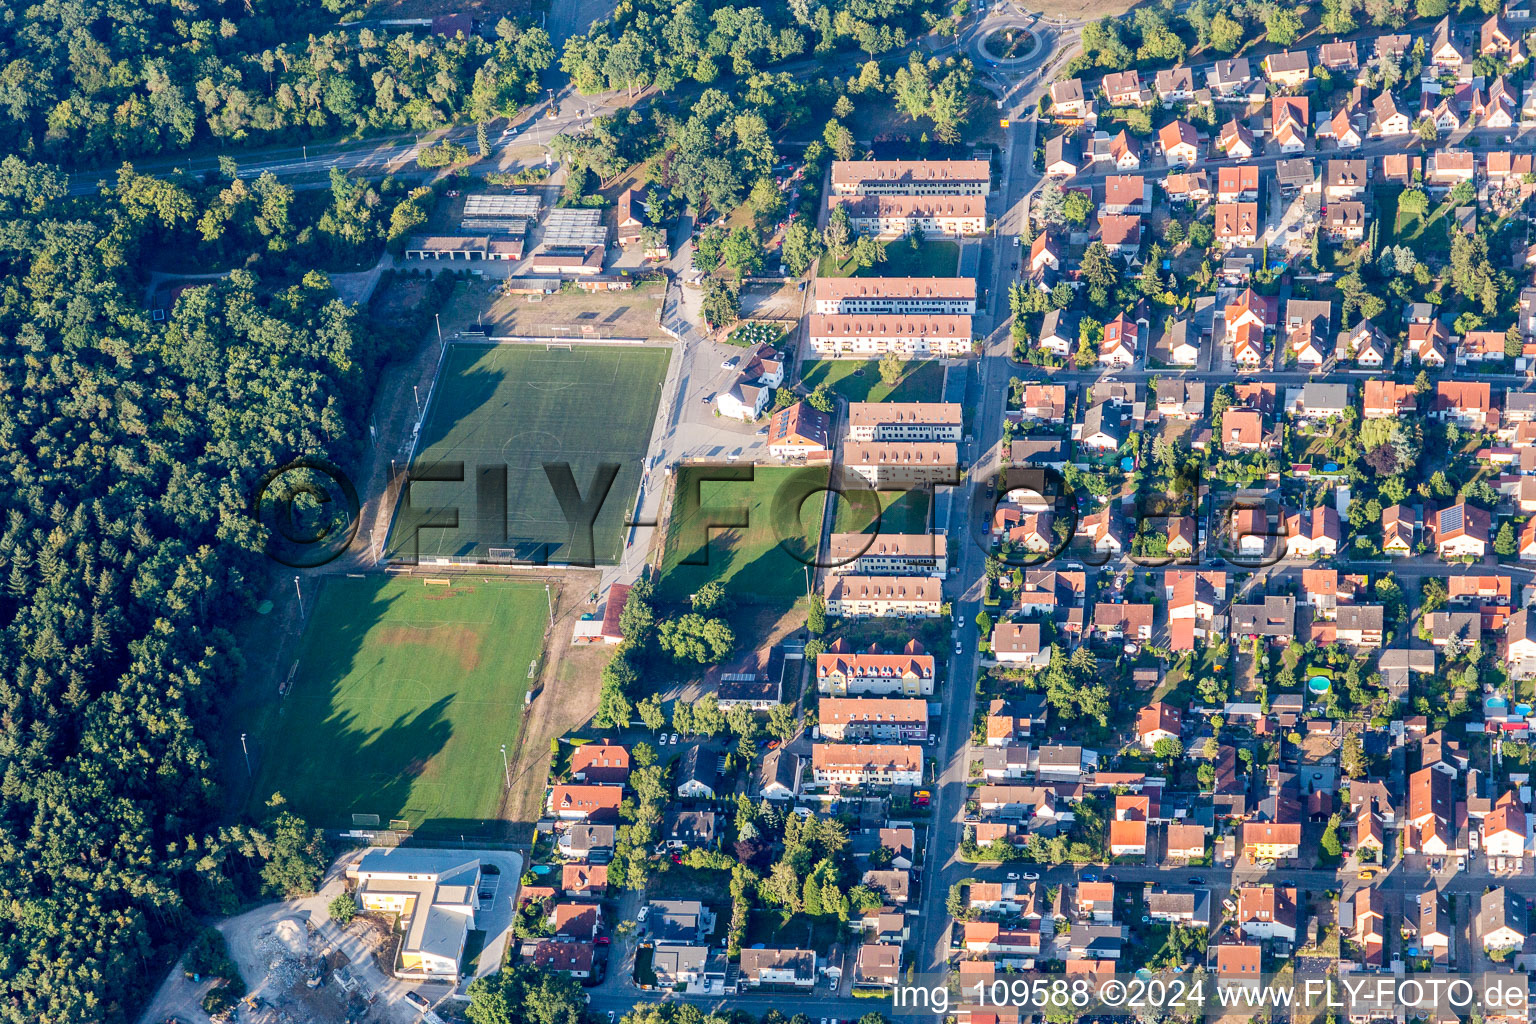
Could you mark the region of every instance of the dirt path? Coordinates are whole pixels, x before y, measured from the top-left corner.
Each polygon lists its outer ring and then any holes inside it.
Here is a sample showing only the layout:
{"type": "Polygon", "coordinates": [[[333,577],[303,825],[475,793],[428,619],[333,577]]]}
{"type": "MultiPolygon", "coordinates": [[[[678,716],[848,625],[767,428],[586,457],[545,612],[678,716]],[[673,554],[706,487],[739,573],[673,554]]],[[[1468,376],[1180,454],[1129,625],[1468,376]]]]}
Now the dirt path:
{"type": "Polygon", "coordinates": [[[502,804],[501,817],[509,823],[515,842],[531,842],[533,826],[543,812],[543,800],[551,757],[551,741],[590,719],[597,705],[603,667],[613,655],[614,648],[605,644],[575,646],[571,644],[572,629],[584,612],[597,610],[587,599],[597,587],[601,574],[595,570],[568,570],[558,587],[553,626],[548,634],[538,692],[525,715],[516,754],[511,763],[512,784],[502,804]]]}

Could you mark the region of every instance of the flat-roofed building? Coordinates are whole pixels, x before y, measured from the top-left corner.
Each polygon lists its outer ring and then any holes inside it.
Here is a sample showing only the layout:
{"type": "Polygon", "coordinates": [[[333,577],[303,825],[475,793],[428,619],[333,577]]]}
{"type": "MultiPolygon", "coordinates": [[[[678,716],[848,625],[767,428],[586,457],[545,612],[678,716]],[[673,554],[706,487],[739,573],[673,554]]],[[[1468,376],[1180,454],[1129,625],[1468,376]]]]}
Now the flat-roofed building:
{"type": "Polygon", "coordinates": [[[546,243],[534,253],[531,263],[532,272],[536,274],[552,274],[576,276],[596,275],[602,272],[604,247],[596,245],[550,245],[546,243]]]}
{"type": "Polygon", "coordinates": [[[356,882],[358,903],[366,911],[395,914],[403,936],[392,972],[400,978],[457,980],[468,932],[474,928],[481,873],[480,856],[449,850],[393,849],[371,850],[346,874],[356,882]]]}
{"type": "Polygon", "coordinates": [[[408,238],[404,253],[407,259],[463,260],[486,259],[489,247],[489,237],[485,235],[421,235],[408,238]]]}

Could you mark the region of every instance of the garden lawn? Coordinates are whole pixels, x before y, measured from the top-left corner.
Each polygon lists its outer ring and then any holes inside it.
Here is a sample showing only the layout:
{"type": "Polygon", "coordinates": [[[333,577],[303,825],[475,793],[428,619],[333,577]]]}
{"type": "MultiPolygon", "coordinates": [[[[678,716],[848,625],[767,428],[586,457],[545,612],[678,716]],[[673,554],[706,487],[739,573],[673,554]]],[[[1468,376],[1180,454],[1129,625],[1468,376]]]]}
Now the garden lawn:
{"type": "Polygon", "coordinates": [[[881,506],[878,531],[859,506],[842,499],[835,500],[834,533],[878,532],[884,534],[920,534],[928,532],[929,494],[926,490],[916,488],[908,491],[888,490],[878,492],[881,506]]]}
{"type": "Polygon", "coordinates": [[[706,582],[720,581],[738,603],[791,603],[806,591],[805,571],[819,546],[828,472],[825,468],[787,468],[748,466],[682,466],[678,470],[657,595],[666,602],[684,602],[706,582]],[[739,479],[710,479],[734,473],[739,479]]]}
{"type": "Polygon", "coordinates": [[[1406,245],[1421,256],[1434,255],[1444,258],[1448,256],[1450,249],[1450,228],[1455,208],[1447,201],[1433,206],[1423,215],[1398,209],[1398,201],[1401,191],[1388,188],[1377,191],[1377,215],[1383,222],[1392,224],[1390,244],[1406,245]]]}
{"type": "Polygon", "coordinates": [[[850,402],[937,402],[942,400],[944,369],[939,362],[930,360],[905,363],[902,377],[894,386],[886,385],[880,376],[878,360],[863,361],[848,359],[810,361],[802,367],[801,381],[807,390],[812,390],[824,383],[834,392],[850,402]]]}
{"type": "Polygon", "coordinates": [[[957,272],[960,248],[958,242],[939,240],[918,240],[915,246],[909,236],[887,242],[885,246],[886,261],[866,268],[855,268],[851,260],[836,263],[830,256],[822,260],[820,277],[953,277],[957,272]]]}

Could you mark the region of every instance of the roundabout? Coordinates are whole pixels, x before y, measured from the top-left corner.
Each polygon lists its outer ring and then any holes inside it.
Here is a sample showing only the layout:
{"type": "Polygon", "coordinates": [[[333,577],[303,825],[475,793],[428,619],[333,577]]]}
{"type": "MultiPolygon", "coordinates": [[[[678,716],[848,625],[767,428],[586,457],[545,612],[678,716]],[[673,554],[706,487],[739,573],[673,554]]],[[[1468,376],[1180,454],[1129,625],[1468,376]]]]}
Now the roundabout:
{"type": "Polygon", "coordinates": [[[982,56],[998,66],[1007,67],[1028,62],[1041,49],[1040,37],[1026,25],[1012,24],[993,28],[978,41],[977,48],[982,56]]]}
{"type": "Polygon", "coordinates": [[[989,71],[1001,81],[1016,82],[1032,75],[1048,62],[1059,45],[1059,29],[1032,12],[1017,10],[1002,12],[995,9],[984,13],[962,32],[954,44],[957,49],[971,57],[979,69],[989,71]]]}

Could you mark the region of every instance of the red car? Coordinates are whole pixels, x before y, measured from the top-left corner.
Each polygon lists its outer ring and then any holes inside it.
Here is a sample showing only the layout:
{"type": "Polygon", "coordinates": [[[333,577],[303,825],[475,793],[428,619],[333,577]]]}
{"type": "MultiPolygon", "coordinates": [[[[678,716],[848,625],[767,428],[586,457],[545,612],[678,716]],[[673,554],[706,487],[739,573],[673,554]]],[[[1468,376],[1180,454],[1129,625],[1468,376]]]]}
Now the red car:
{"type": "Polygon", "coordinates": [[[606,946],[611,944],[611,937],[606,935],[598,936],[595,940],[595,945],[602,946],[606,946]]]}

